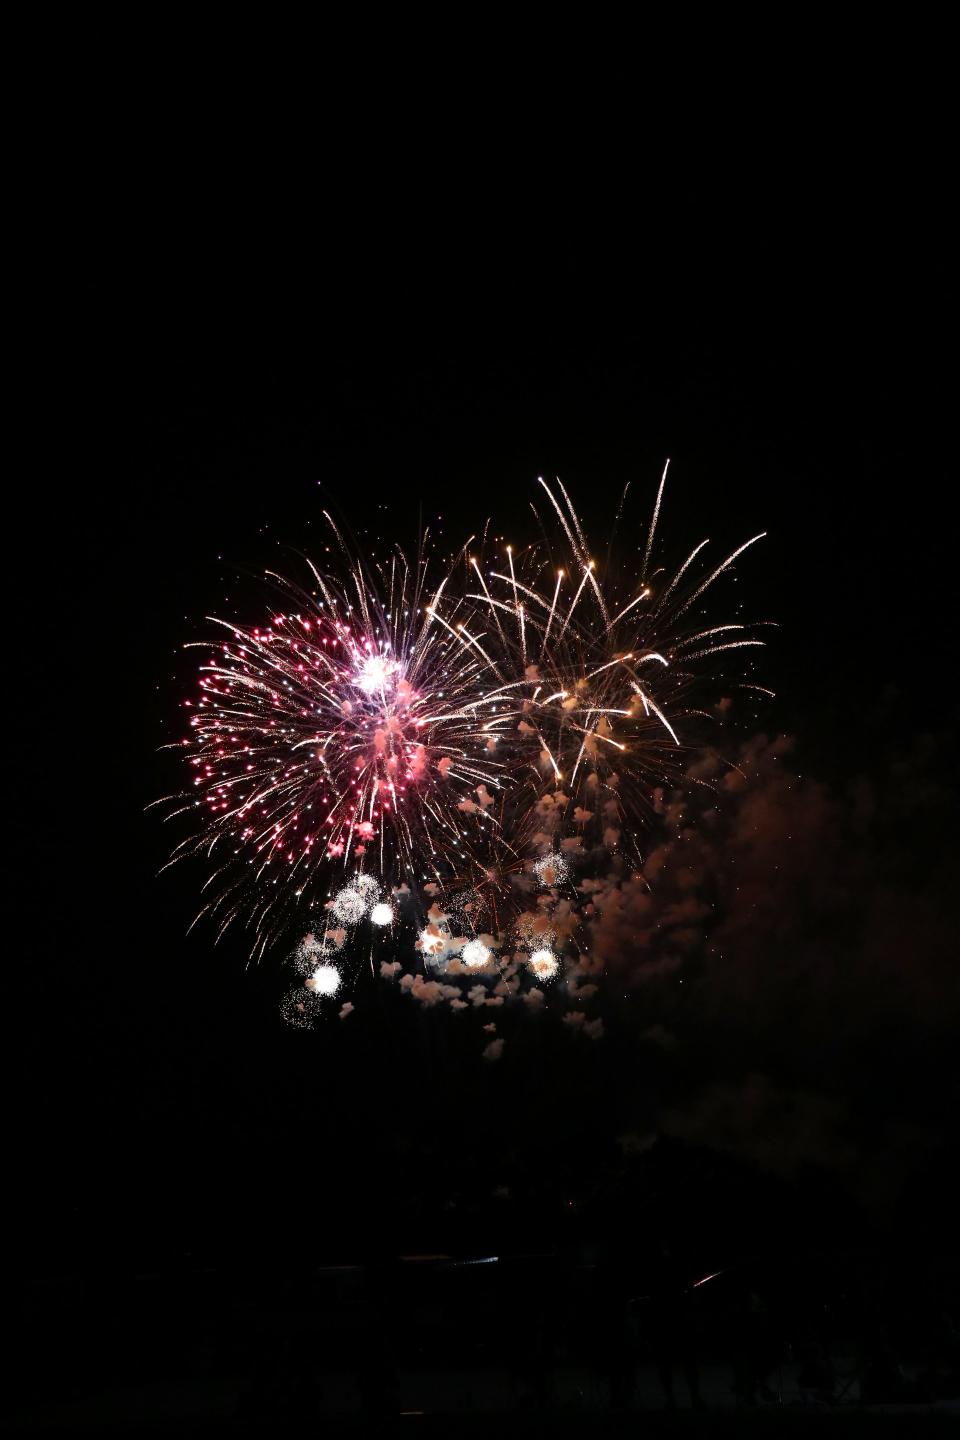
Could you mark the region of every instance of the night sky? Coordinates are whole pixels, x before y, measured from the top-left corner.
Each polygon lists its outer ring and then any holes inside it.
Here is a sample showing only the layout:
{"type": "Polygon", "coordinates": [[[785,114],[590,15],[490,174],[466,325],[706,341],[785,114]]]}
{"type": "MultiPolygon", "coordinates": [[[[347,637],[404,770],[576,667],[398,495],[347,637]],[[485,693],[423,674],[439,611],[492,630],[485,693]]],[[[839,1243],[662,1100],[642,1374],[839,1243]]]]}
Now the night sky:
{"type": "MultiPolygon", "coordinates": [[[[953,545],[955,274],[936,162],[896,151],[857,165],[849,155],[682,168],[666,185],[577,164],[555,188],[399,184],[383,195],[325,171],[285,204],[238,174],[206,188],[203,163],[129,190],[107,159],[68,188],[69,238],[54,243],[37,321],[44,400],[33,420],[39,466],[14,537],[26,668],[13,687],[12,781],[30,809],[9,863],[22,1000],[7,1013],[21,1074],[12,1121],[23,1258],[30,1268],[160,1262],[171,1253],[314,1252],[336,1260],[384,1250],[480,1248],[499,1223],[490,1193],[512,1191],[514,1244],[565,1205],[612,1211],[629,1155],[660,1154],[640,1207],[711,1185],[710,1244],[730,1254],[759,1213],[796,1214],[796,1196],[836,1235],[946,1229],[957,1100],[956,896],[953,545]],[[169,838],[147,803],[176,786],[176,764],[158,748],[177,731],[194,664],[180,648],[229,597],[257,605],[256,575],[317,535],[321,503],[334,503],[354,527],[413,544],[422,519],[458,544],[490,514],[524,532],[537,475],[561,476],[590,528],[605,525],[628,479],[646,516],[666,457],[672,466],[660,533],[674,556],[707,534],[730,547],[762,528],[770,534],[737,571],[747,611],[779,622],[762,673],[778,696],[728,741],[756,761],[750,796],[733,796],[706,872],[734,854],[748,878],[687,971],[656,974],[608,1014],[606,1038],[593,1045],[536,1015],[505,1016],[503,1060],[485,1066],[475,1017],[427,1012],[382,984],[361,986],[352,1017],[304,1034],[282,1024],[279,965],[247,969],[242,936],[216,946],[202,924],[186,938],[203,870],[156,878],[169,838]]],[[[623,967],[643,967],[628,926],[614,939],[623,967]]]]}

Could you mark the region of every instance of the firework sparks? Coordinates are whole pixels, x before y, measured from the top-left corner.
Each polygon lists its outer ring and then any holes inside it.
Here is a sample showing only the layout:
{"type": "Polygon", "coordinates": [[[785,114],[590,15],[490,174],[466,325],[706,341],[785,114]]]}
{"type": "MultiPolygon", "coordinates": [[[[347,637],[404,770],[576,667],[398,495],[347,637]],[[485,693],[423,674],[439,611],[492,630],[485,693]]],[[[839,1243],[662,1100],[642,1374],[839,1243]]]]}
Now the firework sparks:
{"type": "Polygon", "coordinates": [[[307,988],[311,989],[315,995],[328,997],[336,994],[340,987],[341,977],[339,970],[330,964],[323,964],[316,967],[305,983],[307,988]]]}
{"type": "MultiPolygon", "coordinates": [[[[464,913],[504,930],[517,918],[513,878],[541,850],[532,868],[540,885],[550,890],[568,880],[567,848],[584,842],[613,846],[635,837],[655,793],[682,773],[683,732],[698,666],[715,655],[738,659],[762,642],[742,624],[704,624],[700,601],[754,541],[748,541],[704,576],[696,571],[698,545],[670,579],[650,569],[666,474],[645,540],[641,572],[625,587],[590,555],[583,526],[564,488],[541,484],[558,525],[563,565],[548,530],[536,545],[489,554],[466,547],[435,584],[422,557],[412,566],[398,550],[382,561],[353,556],[332,521],[334,562],[322,571],[311,565],[307,590],[272,575],[285,600],[259,628],[217,620],[225,635],[206,655],[182,746],[192,771],[193,794],[173,808],[200,821],[171,858],[202,852],[211,868],[204,907],[222,930],[239,918],[251,926],[255,956],[312,907],[324,905],[341,926],[389,926],[396,916],[381,895],[392,886],[472,896],[464,913]]],[[[440,965],[456,950],[446,921],[429,920],[416,944],[424,959],[440,965]]],[[[464,968],[481,968],[482,941],[459,942],[464,968]]],[[[533,959],[558,961],[541,936],[541,948],[527,947],[533,959]]]]}
{"type": "MultiPolygon", "coordinates": [[[[679,775],[683,747],[678,725],[693,714],[689,699],[695,675],[692,664],[727,650],[746,650],[764,643],[739,625],[689,626],[685,619],[707,590],[757,538],[746,542],[704,578],[682,583],[699,546],[658,596],[648,571],[662,501],[665,471],[648,532],[640,581],[633,596],[622,595],[612,579],[602,585],[579,518],[560,482],[559,497],[540,481],[560,522],[568,553],[563,568],[553,566],[549,538],[519,554],[507,546],[507,570],[473,564],[482,586],[467,593],[496,631],[495,663],[488,666],[492,687],[484,696],[483,709],[496,711],[483,727],[497,742],[497,758],[509,769],[512,788],[507,803],[511,823],[504,828],[517,851],[528,845],[544,795],[553,795],[565,809],[560,834],[582,832],[591,825],[609,835],[643,817],[655,789],[679,775]]],[[[537,862],[535,872],[543,885],[563,883],[566,866],[556,853],[537,862]]]]}
{"type": "Polygon", "coordinates": [[[544,856],[534,863],[533,869],[539,883],[546,888],[552,888],[565,883],[569,878],[569,868],[562,855],[555,851],[544,856]]]}
{"type": "Polygon", "coordinates": [[[557,958],[551,950],[544,948],[539,948],[532,953],[527,961],[528,967],[541,984],[552,979],[556,976],[559,966],[557,958]]]}
{"type": "Polygon", "coordinates": [[[367,903],[360,890],[349,887],[345,887],[338,892],[332,903],[332,910],[335,916],[345,924],[356,924],[367,912],[367,903]]]}
{"type": "Polygon", "coordinates": [[[461,953],[462,962],[468,969],[482,969],[488,966],[492,958],[492,950],[479,939],[473,939],[466,944],[461,953]]]}
{"type": "MultiPolygon", "coordinates": [[[[221,930],[240,917],[254,930],[253,952],[260,955],[302,906],[313,904],[336,872],[358,863],[384,883],[418,883],[480,853],[496,823],[490,812],[506,771],[480,740],[488,666],[479,655],[462,658],[457,630],[435,622],[433,607],[448,583],[449,575],[428,595],[422,564],[414,570],[397,554],[374,574],[356,560],[339,584],[312,567],[313,591],[305,592],[274,576],[290,603],[257,629],[217,620],[228,635],[203,663],[184,748],[189,751],[195,799],[177,808],[199,812],[204,824],[174,852],[174,859],[198,850],[213,864],[212,897],[202,910],[217,917],[221,930]]],[[[338,919],[353,925],[368,908],[355,883],[340,889],[333,903],[338,919]]]]}

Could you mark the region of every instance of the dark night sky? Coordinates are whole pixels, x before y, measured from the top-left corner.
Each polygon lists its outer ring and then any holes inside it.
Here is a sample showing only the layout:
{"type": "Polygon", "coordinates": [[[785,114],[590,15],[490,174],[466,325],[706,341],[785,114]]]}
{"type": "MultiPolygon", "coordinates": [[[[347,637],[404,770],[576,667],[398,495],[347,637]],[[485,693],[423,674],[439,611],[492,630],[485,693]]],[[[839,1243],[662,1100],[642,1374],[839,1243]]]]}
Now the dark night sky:
{"type": "MultiPolygon", "coordinates": [[[[767,671],[779,693],[761,727],[796,736],[798,764],[844,809],[847,781],[868,775],[890,811],[852,886],[898,875],[943,944],[956,725],[944,689],[950,670],[955,278],[937,161],[901,151],[854,164],[849,152],[701,165],[661,188],[627,174],[571,170],[558,188],[420,187],[362,194],[326,172],[289,206],[253,183],[206,185],[201,160],[181,186],[176,172],[128,193],[107,158],[96,180],[73,173],[71,238],[53,249],[40,333],[44,401],[35,423],[43,468],[20,531],[25,605],[39,614],[26,663],[42,748],[13,779],[28,796],[33,820],[13,862],[26,998],[8,1022],[22,1046],[21,1102],[14,1122],[28,1255],[38,1258],[203,1244],[253,1231],[295,1246],[318,1213],[349,1238],[347,1214],[394,1215],[420,1243],[442,1198],[445,1157],[478,1188],[495,1185],[524,1144],[577,1185],[583,1129],[598,1121],[584,1088],[612,1096],[610,1133],[656,1124],[642,1102],[647,1063],[623,1035],[570,1066],[559,1036],[528,1037],[502,1065],[483,1067],[447,1021],[375,999],[348,1024],[303,1036],[280,1024],[276,974],[244,971],[242,947],[185,932],[199,875],[156,881],[166,839],[143,806],[169,785],[169,765],[158,753],[190,670],[175,649],[238,582],[220,579],[276,560],[277,544],[308,547],[322,485],[360,530],[382,503],[399,539],[414,539],[419,516],[441,515],[452,540],[486,516],[523,512],[536,475],[559,475],[599,524],[627,478],[650,500],[666,456],[674,467],[662,526],[676,549],[708,533],[732,544],[761,528],[770,538],[740,574],[753,611],[781,622],[767,671]],[[893,803],[898,765],[929,802],[914,818],[893,803]]],[[[825,1085],[858,1145],[897,1098],[896,1059],[928,1046],[927,999],[893,1031],[871,975],[852,957],[845,999],[864,1059],[855,1083],[838,1059],[825,1085]]],[[[759,1057],[784,1016],[781,997],[753,1013],[734,983],[711,994],[711,1036],[679,1065],[682,1094],[708,1092],[728,1028],[759,1057]]],[[[918,1081],[902,1124],[923,1149],[925,1092],[934,1147],[949,1144],[956,1073],[937,1057],[918,1081]]],[[[811,1047],[844,1049],[832,990],[822,1009],[805,1000],[811,1047]]],[[[935,999],[941,962],[904,940],[891,969],[928,972],[935,999]]],[[[776,1081],[809,1096],[808,1074],[776,1081]]]]}

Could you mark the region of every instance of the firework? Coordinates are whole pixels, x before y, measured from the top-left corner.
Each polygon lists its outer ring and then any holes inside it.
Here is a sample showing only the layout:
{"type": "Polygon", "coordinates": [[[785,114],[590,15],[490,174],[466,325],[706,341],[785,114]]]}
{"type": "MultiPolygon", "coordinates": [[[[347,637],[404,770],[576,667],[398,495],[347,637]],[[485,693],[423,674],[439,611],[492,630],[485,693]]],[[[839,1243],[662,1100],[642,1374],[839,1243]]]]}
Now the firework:
{"type": "Polygon", "coordinates": [[[563,857],[559,852],[554,851],[545,855],[534,863],[533,869],[539,883],[546,888],[551,888],[565,883],[569,878],[569,869],[563,857]]]}
{"type": "Polygon", "coordinates": [[[344,887],[336,894],[331,906],[333,913],[337,919],[346,924],[355,924],[366,914],[367,904],[361,890],[350,887],[344,887]]]}
{"type": "MultiPolygon", "coordinates": [[[[461,655],[458,642],[433,615],[450,575],[427,593],[424,563],[412,568],[399,552],[378,568],[351,559],[336,530],[346,572],[339,582],[311,566],[313,589],[309,593],[273,576],[287,601],[262,628],[215,620],[228,634],[201,665],[198,696],[187,702],[190,732],[183,742],[193,771],[194,802],[176,806],[200,818],[199,830],[177,847],[173,859],[200,850],[213,866],[205,912],[218,917],[220,929],[243,917],[254,931],[253,952],[259,955],[302,907],[316,903],[338,872],[359,864],[373,883],[419,885],[456,865],[482,862],[495,821],[489,813],[506,771],[485,747],[483,694],[490,684],[482,660],[461,655]]],[[[368,911],[367,898],[356,883],[339,889],[332,909],[343,923],[354,924],[368,911]]]]}
{"type": "MultiPolygon", "coordinates": [[[[327,931],[320,940],[312,933],[308,933],[294,949],[288,960],[300,977],[304,991],[299,993],[299,1000],[313,1002],[308,1008],[308,1019],[317,1018],[322,1008],[319,1003],[323,993],[317,988],[316,977],[327,966],[339,976],[340,972],[332,963],[333,959],[342,949],[346,936],[346,931],[327,931]]],[[[295,1018],[295,1023],[308,1023],[295,1018]]]]}
{"type": "Polygon", "coordinates": [[[540,983],[548,981],[556,976],[559,964],[557,958],[552,951],[546,948],[538,948],[530,956],[527,962],[529,969],[540,983]]]}
{"type": "Polygon", "coordinates": [[[492,958],[492,950],[479,939],[473,939],[464,946],[461,955],[462,962],[469,969],[482,969],[487,967],[492,958]]]}
{"type": "Polygon", "coordinates": [[[447,958],[450,952],[451,935],[445,923],[439,922],[431,922],[420,933],[416,943],[416,947],[425,959],[433,964],[438,965],[447,958]]]}
{"type": "MultiPolygon", "coordinates": [[[[502,561],[467,558],[475,583],[464,598],[479,609],[471,627],[442,614],[451,601],[444,595],[433,611],[459,645],[464,658],[481,657],[488,688],[480,702],[471,702],[487,752],[495,754],[509,775],[503,830],[515,852],[569,836],[574,849],[587,837],[613,848],[625,828],[635,834],[656,790],[680,776],[685,749],[678,727],[698,712],[690,700],[701,663],[724,652],[746,652],[764,643],[740,623],[704,624],[699,605],[708,590],[761,535],[746,542],[705,575],[692,568],[708,542],[700,542],[671,577],[650,568],[665,479],[665,470],[646,539],[642,567],[625,588],[601,573],[590,555],[582,524],[562,484],[558,495],[540,479],[549,504],[548,518],[559,523],[563,565],[557,565],[553,538],[545,525],[543,540],[516,554],[509,545],[502,561]]],[[[568,878],[564,856],[553,849],[534,865],[539,882],[550,888],[568,878]]]]}
{"type": "Polygon", "coordinates": [[[280,1006],[280,1013],[287,1024],[295,1028],[310,1030],[319,1018],[322,1008],[320,997],[315,996],[311,990],[302,986],[291,989],[286,993],[280,1006]]]}
{"type": "Polygon", "coordinates": [[[567,492],[539,482],[549,502],[541,540],[523,550],[494,552],[471,542],[434,580],[423,554],[411,565],[399,550],[382,560],[353,556],[331,520],[334,561],[322,570],[310,564],[307,589],[271,574],[283,600],[260,628],[216,620],[225,636],[205,655],[183,745],[192,773],[193,795],[173,808],[199,821],[172,857],[202,852],[211,868],[204,907],[222,929],[239,918],[251,926],[255,956],[287,928],[321,906],[343,927],[391,925],[395,912],[382,896],[392,888],[453,896],[474,938],[455,943],[445,919],[429,918],[416,944],[424,959],[440,966],[460,947],[465,968],[480,967],[479,926],[504,934],[516,922],[518,878],[532,866],[538,883],[548,891],[569,881],[569,858],[584,846],[633,845],[656,792],[682,772],[684,722],[693,716],[692,685],[704,662],[726,651],[739,656],[763,642],[739,623],[707,623],[700,602],[752,540],[707,572],[696,569],[705,541],[670,575],[651,568],[663,490],[661,482],[639,569],[623,587],[609,561],[598,566],[567,492]]]}
{"type": "Polygon", "coordinates": [[[317,966],[305,983],[307,988],[312,990],[315,995],[327,997],[335,995],[340,988],[341,980],[340,971],[334,966],[327,963],[317,966]]]}

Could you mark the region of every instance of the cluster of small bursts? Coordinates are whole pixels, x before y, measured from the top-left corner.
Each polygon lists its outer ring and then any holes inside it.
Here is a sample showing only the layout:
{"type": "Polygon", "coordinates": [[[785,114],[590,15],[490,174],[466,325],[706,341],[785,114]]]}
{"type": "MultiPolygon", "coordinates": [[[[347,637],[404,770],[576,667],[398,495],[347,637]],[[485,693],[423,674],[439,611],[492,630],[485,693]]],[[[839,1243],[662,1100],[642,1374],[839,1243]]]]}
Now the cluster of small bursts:
{"type": "MultiPolygon", "coordinates": [[[[429,1005],[446,999],[456,1010],[479,1004],[503,1004],[503,998],[519,992],[518,974],[523,968],[537,988],[528,994],[528,1002],[537,1003],[561,970],[558,935],[550,916],[551,903],[570,879],[569,865],[558,851],[543,855],[529,866],[529,873],[544,895],[538,908],[520,915],[508,935],[458,934],[458,910],[462,919],[471,908],[469,897],[458,896],[449,910],[433,902],[412,946],[420,956],[429,981],[410,973],[400,983],[429,1005]],[[463,1001],[461,989],[443,982],[466,977],[474,982],[471,1002],[463,1001]],[[493,992],[479,981],[494,982],[493,992]]],[[[285,998],[280,1011],[289,1024],[308,1029],[332,1002],[338,1003],[348,978],[347,939],[369,924],[373,943],[406,922],[401,909],[413,897],[408,887],[396,887],[387,899],[379,882],[368,873],[358,872],[326,903],[323,926],[306,933],[291,955],[291,964],[303,979],[285,998]]],[[[401,972],[399,961],[381,960],[380,975],[394,980],[401,972]]],[[[353,1012],[351,1001],[339,1008],[341,1019],[353,1012]]]]}
{"type": "MultiPolygon", "coordinates": [[[[712,624],[703,600],[759,535],[702,572],[703,540],[674,571],[655,565],[654,542],[666,471],[647,528],[627,565],[614,561],[614,522],[604,564],[597,565],[566,489],[539,482],[547,503],[539,540],[517,551],[485,530],[439,563],[424,538],[413,561],[398,547],[352,549],[326,511],[329,539],[322,568],[309,561],[306,589],[270,571],[270,582],[285,598],[259,627],[217,618],[218,639],[196,642],[204,652],[197,692],[184,702],[188,732],[175,744],[189,764],[190,788],[170,797],[170,817],[189,816],[190,828],[168,863],[197,854],[210,869],[201,910],[222,933],[234,923],[247,928],[253,959],[304,933],[294,961],[306,981],[284,1010],[295,1023],[308,1023],[317,1006],[341,996],[346,938],[362,925],[396,939],[400,904],[410,901],[403,928],[415,930],[421,970],[400,980],[429,1005],[437,994],[457,1004],[450,980],[499,974],[492,1003],[516,992],[521,970],[541,985],[556,977],[572,934],[562,896],[569,860],[585,851],[640,857],[640,840],[660,789],[684,782],[684,723],[706,714],[694,696],[705,660],[743,661],[740,675],[724,674],[723,686],[770,693],[748,679],[760,638],[739,619],[712,624]],[[524,914],[538,885],[541,892],[530,915],[524,914]]],[[[391,979],[401,967],[391,959],[380,970],[391,979]]]]}

